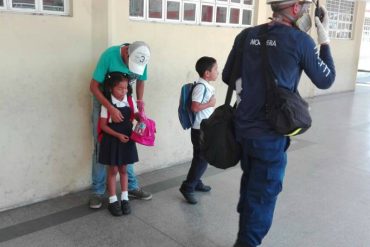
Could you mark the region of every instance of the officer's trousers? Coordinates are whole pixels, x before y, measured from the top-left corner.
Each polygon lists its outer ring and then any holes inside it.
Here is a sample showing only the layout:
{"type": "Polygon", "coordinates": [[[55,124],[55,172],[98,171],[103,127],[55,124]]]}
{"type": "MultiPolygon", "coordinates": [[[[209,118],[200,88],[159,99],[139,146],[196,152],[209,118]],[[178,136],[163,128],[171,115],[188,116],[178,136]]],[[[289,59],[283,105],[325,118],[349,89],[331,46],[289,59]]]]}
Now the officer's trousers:
{"type": "Polygon", "coordinates": [[[272,223],[273,215],[278,194],[281,192],[287,161],[286,151],[290,141],[288,137],[281,136],[279,137],[272,137],[260,139],[241,139],[242,153],[241,165],[243,172],[241,180],[240,197],[237,209],[240,215],[239,222],[239,229],[237,241],[242,246],[247,246],[254,247],[260,245],[262,240],[269,230],[272,223]]]}

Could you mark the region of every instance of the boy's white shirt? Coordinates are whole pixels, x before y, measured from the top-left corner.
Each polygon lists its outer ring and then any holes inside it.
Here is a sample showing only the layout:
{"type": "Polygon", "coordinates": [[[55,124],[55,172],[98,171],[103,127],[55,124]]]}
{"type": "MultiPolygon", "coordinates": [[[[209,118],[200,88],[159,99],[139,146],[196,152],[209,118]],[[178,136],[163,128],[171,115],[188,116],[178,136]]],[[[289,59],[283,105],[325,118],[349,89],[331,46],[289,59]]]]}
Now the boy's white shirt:
{"type": "MultiPolygon", "coordinates": [[[[112,95],[111,94],[112,104],[119,108],[128,107],[130,107],[127,99],[127,95],[125,95],[125,96],[122,101],[121,101],[117,99],[112,95]]],[[[101,108],[100,117],[103,118],[107,118],[108,116],[108,112],[106,107],[102,105],[101,104],[101,108]]],[[[138,111],[138,109],[135,101],[133,97],[134,96],[131,96],[132,98],[134,109],[134,113],[137,113],[138,111]]],[[[110,116],[108,122],[110,123],[112,122],[111,118],[110,116]]]]}
{"type": "MultiPolygon", "coordinates": [[[[194,88],[192,94],[192,101],[194,101],[203,104],[209,102],[211,98],[215,93],[215,88],[207,81],[202,78],[199,78],[197,82],[197,83],[201,83],[205,85],[205,88],[203,85],[197,84],[194,88]],[[205,95],[204,96],[204,91],[205,89],[206,91],[205,95]],[[203,100],[203,94],[204,98],[203,100]]],[[[214,107],[209,107],[205,109],[196,113],[195,115],[195,119],[192,128],[195,129],[200,129],[200,124],[202,120],[210,117],[214,110],[214,107]]]]}

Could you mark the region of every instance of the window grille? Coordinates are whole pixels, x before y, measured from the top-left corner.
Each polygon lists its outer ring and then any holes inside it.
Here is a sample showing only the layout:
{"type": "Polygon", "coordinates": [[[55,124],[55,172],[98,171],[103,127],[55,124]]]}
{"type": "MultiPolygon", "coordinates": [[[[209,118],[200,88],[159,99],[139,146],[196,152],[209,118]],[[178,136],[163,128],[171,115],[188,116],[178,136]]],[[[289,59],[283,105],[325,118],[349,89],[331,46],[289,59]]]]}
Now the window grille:
{"type": "Polygon", "coordinates": [[[252,26],[254,10],[253,0],[129,0],[129,11],[130,19],[136,20],[162,22],[208,25],[227,26],[252,26]]]}
{"type": "Polygon", "coordinates": [[[331,38],[342,39],[351,39],[353,35],[353,28],[354,14],[355,2],[348,0],[327,0],[327,7],[329,18],[329,35],[331,38]]]}

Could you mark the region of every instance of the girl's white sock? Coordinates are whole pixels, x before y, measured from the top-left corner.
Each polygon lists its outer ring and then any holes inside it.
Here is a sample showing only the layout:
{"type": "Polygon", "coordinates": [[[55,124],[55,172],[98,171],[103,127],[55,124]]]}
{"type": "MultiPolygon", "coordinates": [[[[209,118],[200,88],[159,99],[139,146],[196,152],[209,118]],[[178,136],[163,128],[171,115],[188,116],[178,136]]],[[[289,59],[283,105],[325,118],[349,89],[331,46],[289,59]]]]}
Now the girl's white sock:
{"type": "Polygon", "coordinates": [[[118,200],[116,195],[112,196],[110,196],[109,199],[109,203],[113,203],[117,201],[118,200]]]}
{"type": "Polygon", "coordinates": [[[128,195],[128,191],[122,191],[121,196],[121,200],[125,200],[128,201],[129,200],[128,195]]]}

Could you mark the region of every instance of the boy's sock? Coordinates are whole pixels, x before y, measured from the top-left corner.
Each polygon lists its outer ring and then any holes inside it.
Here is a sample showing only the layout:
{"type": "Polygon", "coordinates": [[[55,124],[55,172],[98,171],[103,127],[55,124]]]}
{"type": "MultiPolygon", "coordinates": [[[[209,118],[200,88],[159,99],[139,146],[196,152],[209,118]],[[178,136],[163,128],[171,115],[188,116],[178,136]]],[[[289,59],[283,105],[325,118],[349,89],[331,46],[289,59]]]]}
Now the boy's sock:
{"type": "Polygon", "coordinates": [[[121,200],[123,200],[128,201],[129,200],[128,195],[128,191],[122,191],[121,196],[121,200]]]}
{"type": "Polygon", "coordinates": [[[116,195],[112,196],[110,196],[109,199],[109,203],[113,203],[117,201],[118,200],[116,195]]]}

